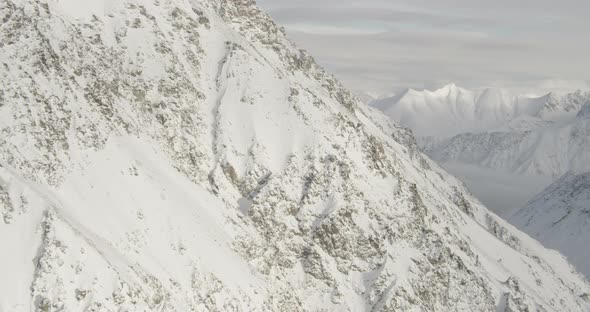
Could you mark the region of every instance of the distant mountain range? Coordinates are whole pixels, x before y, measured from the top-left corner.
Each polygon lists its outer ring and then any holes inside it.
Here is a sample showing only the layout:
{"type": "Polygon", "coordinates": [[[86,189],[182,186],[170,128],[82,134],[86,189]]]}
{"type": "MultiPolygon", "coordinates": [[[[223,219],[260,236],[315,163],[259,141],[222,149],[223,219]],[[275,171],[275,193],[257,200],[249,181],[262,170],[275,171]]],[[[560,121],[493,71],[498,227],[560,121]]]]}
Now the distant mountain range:
{"type": "MultiPolygon", "coordinates": [[[[590,92],[577,91],[569,94],[559,95],[551,93],[538,97],[531,97],[510,94],[507,90],[493,88],[477,91],[470,91],[451,84],[434,91],[418,91],[409,89],[399,95],[372,101],[371,105],[381,110],[404,126],[415,132],[420,148],[440,164],[452,164],[453,168],[447,167],[453,173],[464,176],[476,184],[479,178],[473,175],[473,170],[453,170],[461,166],[476,167],[478,175],[482,175],[481,170],[491,170],[495,176],[499,173],[527,176],[547,177],[551,180],[559,177],[569,171],[580,173],[590,169],[590,92]]],[[[527,202],[521,200],[501,209],[513,210],[527,202]]],[[[542,189],[536,188],[528,191],[528,195],[532,196],[542,189]]],[[[512,177],[507,177],[502,184],[511,182],[512,177]]],[[[472,189],[484,188],[477,185],[470,185],[472,189]]]]}
{"type": "Polygon", "coordinates": [[[473,133],[497,131],[524,130],[531,130],[550,123],[566,120],[575,115],[590,98],[590,94],[579,91],[562,96],[551,93],[538,97],[515,95],[506,90],[497,88],[489,88],[478,91],[473,91],[458,87],[454,84],[450,84],[434,91],[425,90],[421,91],[409,89],[397,95],[372,101],[371,105],[381,110],[404,126],[412,129],[417,136],[422,137],[434,136],[439,137],[448,137],[469,132],[473,133]]]}
{"type": "Polygon", "coordinates": [[[451,84],[434,91],[422,91],[408,90],[397,96],[373,101],[371,105],[380,109],[394,119],[415,132],[421,149],[451,172],[460,177],[483,202],[518,227],[552,248],[560,250],[586,275],[590,276],[590,250],[587,243],[590,238],[590,151],[590,93],[579,91],[559,96],[551,93],[540,97],[532,97],[513,95],[503,89],[487,89],[480,91],[470,91],[451,84]]]}

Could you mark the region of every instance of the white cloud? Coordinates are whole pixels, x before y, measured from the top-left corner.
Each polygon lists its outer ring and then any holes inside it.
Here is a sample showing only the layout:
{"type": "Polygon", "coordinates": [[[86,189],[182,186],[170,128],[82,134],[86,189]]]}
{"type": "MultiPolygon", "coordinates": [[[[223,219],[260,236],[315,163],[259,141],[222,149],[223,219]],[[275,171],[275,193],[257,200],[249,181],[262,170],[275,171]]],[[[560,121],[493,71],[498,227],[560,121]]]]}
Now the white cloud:
{"type": "Polygon", "coordinates": [[[311,52],[319,62],[332,71],[351,88],[363,91],[386,92],[392,89],[433,87],[451,81],[467,87],[499,86],[519,89],[550,88],[553,84],[561,90],[572,88],[588,86],[590,79],[590,60],[587,56],[590,46],[588,38],[590,2],[574,0],[561,1],[547,0],[498,0],[494,1],[464,0],[433,1],[429,0],[289,0],[259,0],[259,4],[287,29],[294,41],[311,52]]]}

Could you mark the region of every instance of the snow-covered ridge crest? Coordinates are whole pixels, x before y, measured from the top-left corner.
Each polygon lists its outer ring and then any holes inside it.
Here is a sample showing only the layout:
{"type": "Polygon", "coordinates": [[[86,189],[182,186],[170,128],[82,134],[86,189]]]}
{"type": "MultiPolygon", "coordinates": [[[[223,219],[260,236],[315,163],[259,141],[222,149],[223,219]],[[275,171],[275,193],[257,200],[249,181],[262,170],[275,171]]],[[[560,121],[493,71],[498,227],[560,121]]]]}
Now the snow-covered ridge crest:
{"type": "Polygon", "coordinates": [[[588,310],[590,287],[557,252],[550,251],[489,212],[460,183],[419,152],[411,134],[379,113],[361,105],[308,55],[291,44],[280,29],[250,1],[100,1],[106,8],[80,12],[63,2],[0,0],[0,159],[0,248],[11,256],[0,258],[0,310],[78,311],[296,311],[335,310],[345,311],[404,310],[588,310]]]}

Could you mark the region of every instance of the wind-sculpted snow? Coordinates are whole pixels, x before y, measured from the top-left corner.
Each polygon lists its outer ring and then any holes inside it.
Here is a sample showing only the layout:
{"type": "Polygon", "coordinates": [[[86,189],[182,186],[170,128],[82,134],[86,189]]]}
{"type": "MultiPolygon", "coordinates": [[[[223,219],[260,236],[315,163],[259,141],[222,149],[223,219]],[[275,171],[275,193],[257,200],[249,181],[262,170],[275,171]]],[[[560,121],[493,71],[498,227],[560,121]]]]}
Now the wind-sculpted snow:
{"type": "Polygon", "coordinates": [[[362,311],[527,311],[582,311],[590,309],[590,287],[559,254],[545,248],[486,210],[461,184],[420,153],[411,134],[381,114],[362,105],[308,55],[293,46],[278,27],[250,1],[95,1],[83,4],[72,0],[48,1],[0,0],[0,211],[3,217],[0,226],[0,311],[362,311]]]}
{"type": "Polygon", "coordinates": [[[587,247],[590,236],[590,172],[578,175],[568,174],[559,179],[540,194],[533,198],[528,205],[515,213],[510,220],[521,229],[536,238],[548,247],[558,250],[564,254],[585,276],[590,276],[590,251],[587,247]]]}

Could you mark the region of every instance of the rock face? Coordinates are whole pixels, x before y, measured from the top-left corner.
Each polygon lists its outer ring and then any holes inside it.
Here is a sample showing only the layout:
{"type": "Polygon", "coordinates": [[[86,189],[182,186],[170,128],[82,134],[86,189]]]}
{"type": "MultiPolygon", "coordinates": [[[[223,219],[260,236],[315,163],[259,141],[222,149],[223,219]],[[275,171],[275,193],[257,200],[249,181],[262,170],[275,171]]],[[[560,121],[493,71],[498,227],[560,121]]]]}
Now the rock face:
{"type": "Polygon", "coordinates": [[[293,46],[278,27],[249,0],[58,1],[0,0],[0,210],[2,217],[0,224],[0,311],[400,311],[555,311],[582,311],[590,309],[590,287],[558,253],[550,251],[489,212],[470,195],[460,183],[419,152],[411,134],[372,109],[364,107],[306,54],[293,46]]]}
{"type": "Polygon", "coordinates": [[[590,235],[590,172],[582,174],[567,174],[558,180],[537,196],[525,207],[521,209],[511,218],[511,222],[540,241],[548,247],[558,250],[564,254],[583,274],[590,277],[590,251],[587,246],[590,235]]]}

